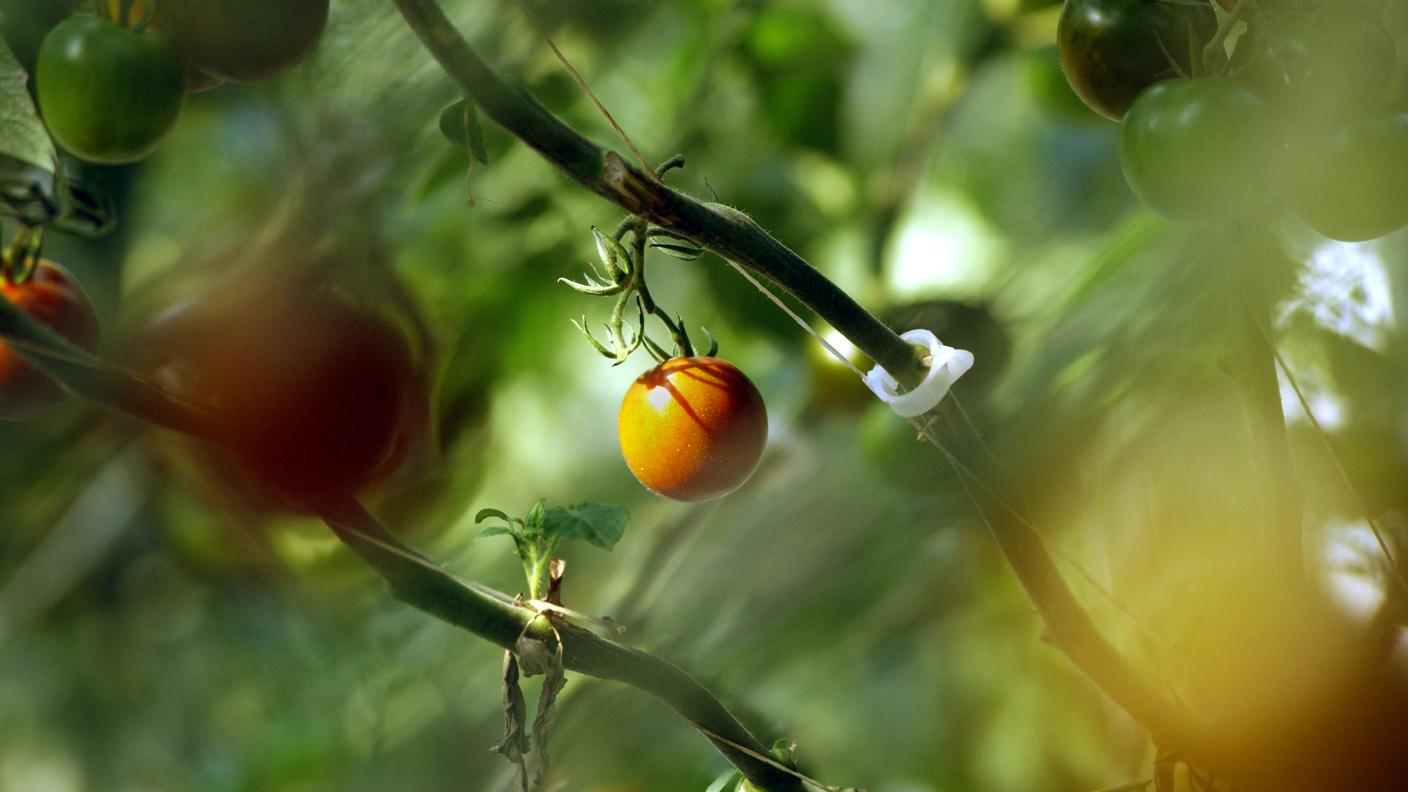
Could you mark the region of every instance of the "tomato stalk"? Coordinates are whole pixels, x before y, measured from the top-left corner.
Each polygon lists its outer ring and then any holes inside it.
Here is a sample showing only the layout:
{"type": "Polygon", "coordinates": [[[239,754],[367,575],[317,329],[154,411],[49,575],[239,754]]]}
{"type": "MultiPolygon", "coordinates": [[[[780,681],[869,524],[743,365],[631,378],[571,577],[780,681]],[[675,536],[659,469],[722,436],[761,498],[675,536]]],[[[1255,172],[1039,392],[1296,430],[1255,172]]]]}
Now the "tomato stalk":
{"type": "MultiPolygon", "coordinates": [[[[585,317],[574,324],[598,353],[620,365],[641,345],[661,363],[672,357],[692,357],[696,353],[683,320],[678,314],[673,318],[654,300],[645,276],[647,247],[654,247],[675,257],[689,259],[698,258],[704,252],[677,236],[661,229],[653,229],[648,218],[629,214],[609,236],[592,227],[600,263],[579,282],[564,278],[558,280],[583,295],[616,298],[611,318],[605,323],[609,346],[598,341],[587,328],[585,317]],[[645,333],[645,318],[648,314],[665,326],[673,342],[673,352],[668,352],[645,333]],[[628,338],[625,331],[626,313],[633,305],[637,312],[636,332],[628,338]],[[629,248],[624,241],[627,233],[631,235],[629,248]]],[[[684,158],[677,156],[669,160],[655,172],[661,178],[671,169],[683,166],[684,158]]],[[[701,328],[710,340],[708,357],[717,353],[717,341],[707,329],[701,328]]]]}

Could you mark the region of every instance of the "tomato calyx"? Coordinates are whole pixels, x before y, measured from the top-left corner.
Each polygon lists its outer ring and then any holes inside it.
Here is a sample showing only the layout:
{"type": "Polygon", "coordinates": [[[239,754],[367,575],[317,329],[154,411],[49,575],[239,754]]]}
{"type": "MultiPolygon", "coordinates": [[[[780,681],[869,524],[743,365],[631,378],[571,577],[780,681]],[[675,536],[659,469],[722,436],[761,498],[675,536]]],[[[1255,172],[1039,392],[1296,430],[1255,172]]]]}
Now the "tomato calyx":
{"type": "Polygon", "coordinates": [[[7,286],[21,286],[28,282],[38,270],[41,263],[43,232],[43,227],[35,228],[21,225],[14,239],[0,254],[0,280],[7,286]]]}

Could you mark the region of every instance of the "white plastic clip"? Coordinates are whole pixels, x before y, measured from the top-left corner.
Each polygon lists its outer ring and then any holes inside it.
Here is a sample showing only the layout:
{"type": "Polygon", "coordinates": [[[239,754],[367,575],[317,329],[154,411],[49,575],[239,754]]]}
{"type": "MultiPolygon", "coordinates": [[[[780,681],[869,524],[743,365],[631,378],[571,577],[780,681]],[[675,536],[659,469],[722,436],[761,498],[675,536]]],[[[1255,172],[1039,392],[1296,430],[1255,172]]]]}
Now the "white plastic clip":
{"type": "Polygon", "coordinates": [[[863,378],[867,386],[899,415],[906,418],[920,416],[937,406],[957,380],[974,365],[974,357],[971,352],[943,345],[931,330],[916,329],[901,334],[900,339],[927,347],[930,361],[928,373],[920,384],[908,392],[898,393],[898,382],[878,364],[863,378]]]}

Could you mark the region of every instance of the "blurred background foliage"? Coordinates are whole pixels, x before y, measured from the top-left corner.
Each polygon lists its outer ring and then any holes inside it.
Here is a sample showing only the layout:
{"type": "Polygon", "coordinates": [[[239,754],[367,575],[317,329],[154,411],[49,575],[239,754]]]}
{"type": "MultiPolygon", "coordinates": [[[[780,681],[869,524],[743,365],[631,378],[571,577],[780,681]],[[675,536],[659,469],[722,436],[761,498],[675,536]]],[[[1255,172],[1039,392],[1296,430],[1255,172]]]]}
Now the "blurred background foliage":
{"type": "MultiPolygon", "coordinates": [[[[646,358],[613,369],[589,350],[567,320],[604,309],[553,282],[579,273],[592,253],[590,226],[613,226],[619,215],[490,125],[486,168],[437,133],[437,113],[458,95],[385,1],[335,0],[329,30],[313,60],[271,84],[193,95],[176,133],[146,165],[82,171],[116,200],[122,224],[100,241],[50,237],[45,251],[77,273],[107,325],[112,356],[144,313],[257,256],[318,257],[359,297],[424,332],[435,365],[434,437],[371,505],[402,536],[465,575],[511,592],[522,588],[508,541],[476,540],[475,511],[590,500],[630,506],[634,518],[615,553],[571,547],[566,604],[628,625],[627,640],[682,665],[716,689],[766,739],[795,738],[804,769],[827,782],[888,792],[1092,790],[1149,776],[1147,739],[1052,648],[946,464],[784,316],[715,258],[653,267],[656,297],[712,331],[768,398],[771,445],[755,480],[723,502],[685,507],[641,491],[619,458],[613,428],[619,398],[646,358]]],[[[648,157],[688,156],[673,184],[743,209],[901,330],[924,325],[977,354],[977,367],[956,393],[1002,464],[992,464],[963,421],[945,422],[943,436],[1006,497],[1032,511],[1048,540],[1121,601],[1121,612],[1069,565],[1068,578],[1146,674],[1194,697],[1225,692],[1187,670],[1222,650],[1197,591],[1232,591],[1245,579],[1256,468],[1229,380],[1219,368],[1229,321],[1226,267],[1262,266],[1276,283],[1281,344],[1377,514],[1408,508],[1404,235],[1359,245],[1329,243],[1285,218],[1255,256],[1214,229],[1170,227],[1142,212],[1120,177],[1116,127],[1085,110],[1065,85],[1052,48],[1056,9],[1050,3],[989,0],[528,0],[528,5],[648,157]]],[[[0,786],[4,792],[510,789],[506,765],[488,751],[501,727],[498,649],[398,604],[318,523],[241,506],[178,440],[90,405],[74,404],[40,422],[0,426],[0,786]]],[[[701,790],[726,767],[705,741],[656,701],[630,689],[571,676],[553,746],[560,789],[606,792],[701,790]]],[[[1288,391],[1292,444],[1305,493],[1310,561],[1361,607],[1382,589],[1354,504],[1288,391]]],[[[610,131],[509,0],[455,0],[445,5],[476,46],[580,130],[610,142],[610,131]]],[[[64,3],[2,0],[5,37],[23,61],[64,3]]],[[[1390,7],[1402,53],[1407,17],[1390,7]]]]}

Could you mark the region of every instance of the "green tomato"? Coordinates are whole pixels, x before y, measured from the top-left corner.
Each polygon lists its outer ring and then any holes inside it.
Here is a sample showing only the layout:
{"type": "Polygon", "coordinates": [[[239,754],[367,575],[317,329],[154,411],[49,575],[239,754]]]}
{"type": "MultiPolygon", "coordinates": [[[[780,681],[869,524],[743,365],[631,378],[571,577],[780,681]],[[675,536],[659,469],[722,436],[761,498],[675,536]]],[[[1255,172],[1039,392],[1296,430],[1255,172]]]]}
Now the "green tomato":
{"type": "Polygon", "coordinates": [[[158,7],[157,21],[171,34],[182,54],[193,68],[217,78],[244,83],[264,81],[287,70],[303,60],[315,47],[326,25],[329,11],[329,0],[165,0],[158,7]]]}
{"type": "Polygon", "coordinates": [[[1286,14],[1284,24],[1258,29],[1248,48],[1251,53],[1243,76],[1270,97],[1291,105],[1302,115],[1307,111],[1331,112],[1344,105],[1382,99],[1397,62],[1395,45],[1379,14],[1355,0],[1339,0],[1308,14],[1286,14]]]}
{"type": "Polygon", "coordinates": [[[116,164],[139,161],[149,155],[177,122],[186,94],[186,70],[166,34],[152,29],[134,31],[94,17],[76,16],[56,26],[43,41],[37,60],[36,79],[39,106],[51,133],[61,146],[82,159],[97,163],[116,164]]]}
{"type": "Polygon", "coordinates": [[[1157,214],[1177,222],[1214,223],[1234,219],[1262,206],[1275,190],[1269,188],[1277,156],[1284,148],[1279,131],[1266,102],[1257,93],[1232,79],[1169,80],[1151,87],[1138,98],[1125,117],[1121,138],[1121,162],[1128,183],[1139,199],[1157,214]]]}
{"type": "Polygon", "coordinates": [[[1061,64],[1074,91],[1093,111],[1118,122],[1141,91],[1159,80],[1196,73],[1190,53],[1200,53],[1217,32],[1217,16],[1206,0],[1067,0],[1059,19],[1057,37],[1061,64]]]}
{"type": "Polygon", "coordinates": [[[1360,241],[1380,237],[1408,224],[1408,113],[1388,108],[1365,108],[1345,114],[1340,122],[1322,135],[1306,138],[1297,148],[1304,176],[1296,185],[1295,205],[1302,218],[1324,236],[1343,241],[1360,241]]]}

